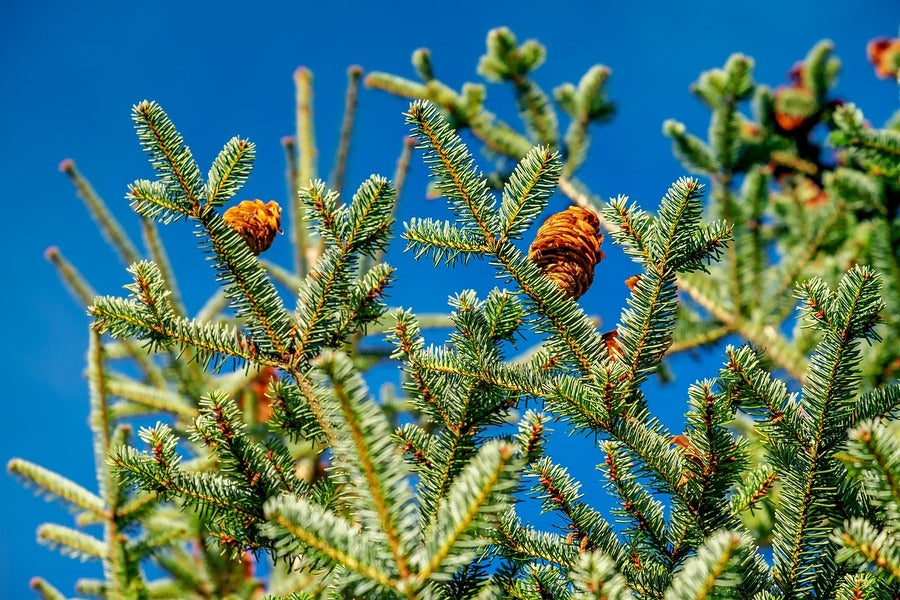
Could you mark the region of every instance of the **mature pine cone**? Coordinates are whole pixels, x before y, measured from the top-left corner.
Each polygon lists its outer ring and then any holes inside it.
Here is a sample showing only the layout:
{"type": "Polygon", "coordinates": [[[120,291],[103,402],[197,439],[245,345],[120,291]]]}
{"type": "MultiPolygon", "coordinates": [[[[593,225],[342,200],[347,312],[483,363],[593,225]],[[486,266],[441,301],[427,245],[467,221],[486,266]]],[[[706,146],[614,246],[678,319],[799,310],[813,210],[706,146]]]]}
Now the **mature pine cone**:
{"type": "Polygon", "coordinates": [[[254,254],[258,255],[270,247],[277,232],[281,232],[280,225],[281,208],[274,200],[265,204],[260,199],[243,201],[238,205],[228,209],[223,216],[223,220],[243,238],[254,254]]]}
{"type": "Polygon", "coordinates": [[[604,255],[600,248],[603,240],[603,235],[599,232],[600,221],[595,212],[573,205],[564,211],[550,216],[539,229],[529,251],[529,258],[540,267],[544,275],[551,279],[571,298],[576,299],[583,295],[592,283],[595,265],[603,259],[604,255]]]}

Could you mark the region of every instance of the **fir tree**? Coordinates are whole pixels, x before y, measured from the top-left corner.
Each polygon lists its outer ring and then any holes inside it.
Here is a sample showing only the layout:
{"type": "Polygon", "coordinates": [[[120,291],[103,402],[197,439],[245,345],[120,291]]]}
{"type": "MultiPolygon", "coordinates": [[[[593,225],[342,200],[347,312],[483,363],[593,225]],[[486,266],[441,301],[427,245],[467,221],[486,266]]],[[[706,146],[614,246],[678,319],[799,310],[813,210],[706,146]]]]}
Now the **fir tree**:
{"type": "MultiPolygon", "coordinates": [[[[420,82],[373,72],[365,83],[412,99],[404,118],[454,219],[416,218],[402,225],[408,249],[443,269],[485,258],[505,284],[482,297],[467,289],[450,298],[451,314],[427,320],[383,302],[394,271],[383,259],[412,147],[405,143],[394,181],[372,174],[347,198],[344,173],[361,70],[350,68],[344,123],[330,183],[316,179],[310,72],[298,70],[298,137],[285,141],[294,265],[288,270],[259,257],[280,229],[280,206],[246,201],[225,210],[251,173],[255,145],[239,138],[229,139],[205,176],[172,121],[157,103],[144,101],[133,108],[137,133],[158,178],[132,183],[127,194],[144,227],[146,253],[143,257],[72,162],[63,165],[131,274],[127,297],[98,297],[57,250],[49,256],[92,319],[88,369],[98,485],[97,493],[21,458],[10,461],[10,471],[77,510],[77,528],[44,524],[38,538],[67,553],[103,563],[103,580],[80,580],[78,594],[106,598],[316,598],[888,598],[900,595],[900,445],[897,441],[900,287],[897,118],[884,129],[868,128],[859,109],[829,97],[838,65],[829,43],[818,44],[792,74],[792,85],[773,91],[752,81],[753,60],[739,54],[701,76],[692,89],[712,112],[707,141],[672,120],[663,126],[685,168],[710,182],[683,176],[667,190],[654,214],[621,197],[602,204],[575,178],[590,144],[591,126],[614,115],[603,85],[611,71],[600,64],[552,95],[569,124],[564,133],[551,98],[529,75],[546,59],[543,45],[491,30],[478,71],[487,81],[511,84],[525,131],[521,133],[485,109],[485,87],[467,83],[459,93],[437,80],[427,50],[412,55],[420,82]],[[747,342],[726,348],[721,372],[690,387],[684,431],[670,432],[650,413],[643,385],[672,353],[716,342],[731,333],[747,342]],[[603,333],[577,303],[601,257],[602,229],[634,260],[638,272],[615,330],[603,333]],[[196,315],[187,314],[156,226],[184,227],[190,221],[222,287],[196,315]],[[598,463],[618,507],[607,517],[584,502],[578,482],[543,449],[550,422],[596,441],[598,463]],[[373,398],[362,375],[389,353],[363,347],[362,338],[386,332],[404,377],[403,398],[373,398]],[[580,208],[549,218],[526,253],[522,240],[558,188],[580,208]],[[515,168],[484,173],[458,134],[468,128],[493,156],[515,160],[515,168]],[[558,519],[568,534],[542,531],[521,519],[516,504],[530,497],[558,519]],[[841,161],[828,164],[811,130],[825,123],[841,161]],[[129,419],[149,413],[163,417],[133,440],[129,419]],[[426,345],[423,328],[452,328],[444,345],[426,345]],[[539,341],[531,351],[518,355],[509,341],[526,335],[539,341]],[[797,299],[803,312],[792,335],[783,332],[797,299]],[[297,303],[286,307],[278,288],[290,290],[297,303]],[[254,571],[264,561],[271,564],[268,578],[254,571]],[[82,530],[102,523],[100,537],[82,530]],[[151,581],[146,565],[163,574],[151,581]]],[[[47,581],[35,578],[33,586],[45,599],[66,597],[47,581]]]]}

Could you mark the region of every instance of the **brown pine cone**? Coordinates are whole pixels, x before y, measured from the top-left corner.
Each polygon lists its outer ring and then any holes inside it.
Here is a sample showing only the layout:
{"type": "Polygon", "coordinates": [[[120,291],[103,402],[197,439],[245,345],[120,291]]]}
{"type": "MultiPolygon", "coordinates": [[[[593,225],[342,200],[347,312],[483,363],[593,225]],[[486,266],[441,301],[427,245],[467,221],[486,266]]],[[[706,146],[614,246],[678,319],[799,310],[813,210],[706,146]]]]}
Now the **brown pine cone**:
{"type": "Polygon", "coordinates": [[[254,254],[258,255],[270,247],[277,233],[283,233],[280,227],[281,208],[274,200],[265,204],[260,199],[243,201],[238,205],[228,209],[223,216],[223,220],[242,237],[254,254]]]}
{"type": "Polygon", "coordinates": [[[569,297],[576,299],[583,295],[592,283],[595,265],[603,259],[604,255],[600,248],[604,237],[600,232],[600,220],[594,212],[577,206],[573,206],[561,212],[552,215],[541,225],[529,250],[529,258],[539,266],[543,274],[555,282],[569,297]]]}

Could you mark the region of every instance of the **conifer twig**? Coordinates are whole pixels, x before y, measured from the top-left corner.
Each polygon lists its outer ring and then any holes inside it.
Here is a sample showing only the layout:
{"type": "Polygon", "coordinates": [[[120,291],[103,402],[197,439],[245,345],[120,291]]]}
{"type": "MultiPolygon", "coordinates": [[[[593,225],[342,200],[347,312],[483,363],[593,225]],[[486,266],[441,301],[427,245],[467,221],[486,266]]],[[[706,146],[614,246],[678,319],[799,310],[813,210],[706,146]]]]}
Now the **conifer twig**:
{"type": "Polygon", "coordinates": [[[330,187],[340,194],[343,190],[348,158],[357,106],[359,83],[363,72],[361,66],[355,65],[348,68],[347,75],[348,80],[345,98],[344,112],[340,130],[338,144],[333,164],[330,187]]]}
{"type": "Polygon", "coordinates": [[[314,266],[318,257],[318,247],[313,242],[300,202],[295,196],[297,190],[308,185],[316,176],[317,170],[318,150],[316,146],[313,107],[312,72],[303,66],[294,72],[294,79],[296,90],[296,131],[297,153],[296,184],[291,197],[291,215],[296,269],[299,276],[304,277],[314,266]]]}
{"type": "Polygon", "coordinates": [[[107,239],[114,247],[123,263],[127,266],[139,260],[140,256],[135,245],[129,238],[125,231],[110,211],[105,203],[87,179],[83,177],[72,159],[66,159],[61,162],[59,166],[60,171],[68,175],[82,199],[107,239]]]}

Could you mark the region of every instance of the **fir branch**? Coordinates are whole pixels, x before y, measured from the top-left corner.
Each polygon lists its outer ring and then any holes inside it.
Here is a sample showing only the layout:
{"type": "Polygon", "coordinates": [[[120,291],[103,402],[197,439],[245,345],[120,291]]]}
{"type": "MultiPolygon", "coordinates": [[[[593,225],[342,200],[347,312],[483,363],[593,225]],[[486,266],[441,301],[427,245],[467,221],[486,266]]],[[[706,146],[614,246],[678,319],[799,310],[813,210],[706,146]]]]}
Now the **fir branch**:
{"type": "Polygon", "coordinates": [[[196,359],[207,366],[211,361],[214,370],[219,368],[223,362],[222,357],[230,356],[242,361],[281,367],[281,361],[261,354],[255,343],[241,334],[234,328],[212,323],[203,324],[196,321],[179,318],[161,324],[145,312],[142,305],[133,301],[111,297],[99,297],[89,309],[89,313],[94,319],[94,328],[101,333],[108,333],[117,338],[135,338],[148,341],[153,345],[172,342],[196,350],[196,359]]]}
{"type": "Polygon", "coordinates": [[[260,260],[267,273],[273,281],[290,290],[296,290],[303,284],[303,280],[299,278],[293,273],[287,269],[277,264],[265,259],[260,260]]]}
{"type": "Polygon", "coordinates": [[[710,175],[716,173],[718,166],[710,147],[702,140],[693,135],[686,132],[686,126],[682,123],[673,119],[667,119],[663,124],[663,134],[672,139],[672,152],[684,168],[693,173],[704,175],[710,175]]]}
{"type": "MultiPolygon", "coordinates": [[[[218,461],[218,472],[244,487],[248,494],[256,497],[260,506],[268,499],[281,493],[293,491],[296,483],[292,475],[286,480],[283,472],[279,473],[276,467],[276,461],[268,457],[275,451],[271,448],[267,450],[253,442],[248,434],[246,424],[241,420],[239,412],[234,401],[221,392],[213,392],[201,399],[201,411],[195,421],[191,438],[202,443],[212,450],[218,461]]],[[[288,457],[283,457],[281,463],[291,462],[288,457]]]]}
{"type": "Polygon", "coordinates": [[[50,262],[57,270],[59,277],[73,297],[81,306],[85,307],[89,306],[97,294],[91,285],[83,276],[74,265],[67,260],[58,247],[50,246],[44,252],[44,258],[50,262]]]}
{"type": "MultiPolygon", "coordinates": [[[[742,583],[749,584],[746,578],[750,565],[750,542],[738,534],[727,530],[721,530],[707,539],[695,555],[686,561],[683,568],[673,580],[665,595],[665,600],[699,600],[712,597],[730,597],[731,592],[737,596],[737,589],[732,592],[728,588],[739,588],[742,583]]],[[[761,591],[761,585],[752,586],[758,588],[752,591],[761,591]]],[[[751,597],[753,592],[749,595],[740,597],[751,597]]]]}
{"type": "Polygon", "coordinates": [[[473,558],[475,549],[492,514],[504,508],[517,479],[514,449],[506,444],[489,442],[484,445],[452,485],[445,501],[440,504],[433,520],[429,523],[424,536],[424,543],[414,560],[419,567],[418,579],[423,580],[431,578],[441,579],[473,558]]]}
{"type": "Polygon", "coordinates": [[[179,467],[180,458],[175,451],[177,440],[167,426],[158,424],[154,429],[141,429],[140,436],[151,448],[152,454],[141,453],[127,446],[119,446],[109,456],[126,485],[137,485],[144,490],[176,495],[188,505],[197,507],[202,514],[210,519],[216,519],[238,517],[246,527],[261,520],[262,512],[258,504],[244,489],[225,477],[210,473],[189,473],[179,467]]]}
{"type": "Polygon", "coordinates": [[[796,248],[791,248],[779,265],[773,272],[774,276],[781,275],[762,312],[774,314],[773,322],[779,322],[785,319],[796,305],[795,299],[787,293],[799,278],[804,271],[816,257],[829,234],[845,215],[848,207],[843,201],[826,208],[827,214],[815,223],[816,228],[814,233],[810,235],[807,241],[796,248]]]}
{"type": "Polygon", "coordinates": [[[528,40],[519,45],[514,34],[508,28],[500,27],[489,31],[486,44],[486,52],[479,61],[478,70],[479,74],[492,81],[508,81],[512,83],[516,96],[516,103],[521,117],[529,133],[538,143],[552,147],[556,145],[559,136],[556,115],[550,104],[547,95],[527,75],[543,63],[546,51],[543,46],[534,40],[528,40]]]}
{"type": "Polygon", "coordinates": [[[712,287],[708,278],[698,277],[693,274],[687,274],[677,277],[678,288],[686,292],[703,308],[732,331],[736,332],[757,347],[765,351],[766,355],[794,379],[802,383],[806,376],[806,358],[794,347],[773,327],[738,319],[734,314],[731,307],[719,297],[712,287]]]}
{"type": "Polygon", "coordinates": [[[506,554],[517,560],[534,560],[551,563],[566,568],[574,567],[578,553],[576,545],[568,543],[567,539],[555,534],[540,532],[531,527],[522,525],[514,511],[508,511],[502,515],[497,525],[494,536],[495,542],[503,547],[506,554]]]}
{"type": "Polygon", "coordinates": [[[207,181],[204,187],[204,195],[207,205],[218,207],[227,202],[244,184],[250,175],[255,157],[255,144],[239,137],[233,137],[225,145],[214,160],[207,177],[207,181]]]}
{"type": "MultiPolygon", "coordinates": [[[[280,556],[289,556],[311,551],[327,560],[334,566],[342,566],[360,574],[372,582],[388,588],[395,588],[396,584],[392,579],[396,577],[380,545],[363,534],[350,522],[346,521],[323,507],[315,505],[301,498],[285,495],[269,501],[266,505],[266,515],[271,524],[266,526],[266,534],[275,540],[276,553],[280,556]]],[[[363,593],[367,591],[365,587],[357,591],[363,593]]]]}
{"type": "MultiPolygon", "coordinates": [[[[383,248],[392,218],[391,208],[396,197],[393,187],[384,178],[372,176],[360,186],[349,207],[336,207],[337,195],[326,191],[322,182],[314,182],[307,190],[301,190],[301,197],[322,219],[321,232],[333,242],[326,247],[314,270],[304,281],[297,294],[297,326],[295,355],[310,358],[321,344],[338,346],[349,332],[341,329],[341,312],[353,311],[354,286],[353,278],[362,254],[372,256],[383,248]]],[[[379,292],[364,302],[372,311],[373,319],[380,310],[377,300],[387,282],[385,267],[378,267],[365,274],[358,285],[371,287],[366,292],[366,297],[377,288],[379,292]]]]}
{"type": "Polygon", "coordinates": [[[599,551],[580,553],[578,563],[574,569],[570,571],[569,575],[578,591],[573,596],[573,600],[629,600],[634,597],[627,585],[625,578],[616,570],[614,562],[606,555],[599,551]]]}
{"type": "Polygon", "coordinates": [[[161,222],[165,224],[176,221],[189,215],[190,207],[185,205],[162,181],[152,181],[140,179],[129,185],[126,198],[131,200],[131,206],[137,214],[147,219],[161,222]]]}
{"type": "Polygon", "coordinates": [[[624,530],[631,549],[639,554],[646,560],[658,560],[664,562],[669,568],[673,564],[672,547],[665,528],[662,504],[656,499],[640,484],[635,476],[634,465],[615,442],[601,442],[601,448],[606,454],[604,468],[614,493],[621,499],[621,508],[614,509],[614,513],[629,520],[631,525],[624,530]]]}
{"type": "Polygon", "coordinates": [[[647,243],[654,220],[652,216],[638,207],[636,203],[629,206],[627,197],[620,195],[615,199],[611,199],[608,206],[604,208],[601,214],[609,225],[612,237],[622,247],[624,252],[648,268],[655,264],[647,243]]]}
{"type": "Polygon", "coordinates": [[[829,141],[835,146],[847,148],[852,156],[862,164],[870,173],[890,178],[896,177],[900,172],[900,132],[889,129],[875,129],[867,127],[861,110],[854,103],[845,103],[834,111],[834,121],[836,128],[829,136],[829,141]]]}
{"type": "Polygon", "coordinates": [[[565,469],[556,465],[548,458],[544,457],[526,468],[526,474],[537,478],[537,482],[532,488],[532,494],[541,499],[545,511],[560,511],[569,522],[569,530],[575,539],[588,550],[598,549],[610,556],[620,568],[624,565],[627,556],[625,548],[610,525],[602,516],[581,500],[580,484],[572,478],[565,469]]]}
{"type": "Polygon", "coordinates": [[[834,541],[841,546],[837,556],[838,561],[851,561],[855,563],[866,563],[878,573],[882,574],[895,583],[900,582],[900,536],[888,530],[877,530],[866,520],[857,518],[845,523],[841,533],[834,533],[834,541]]]}
{"type": "Polygon", "coordinates": [[[493,208],[494,203],[483,177],[475,171],[474,160],[459,138],[439,115],[433,105],[422,102],[413,102],[406,114],[408,124],[413,125],[420,144],[428,150],[425,159],[437,180],[437,187],[441,193],[449,198],[459,219],[476,227],[488,245],[493,245],[498,235],[498,226],[493,208]]]}
{"type": "Polygon", "coordinates": [[[199,169],[189,149],[169,118],[157,103],[146,100],[134,106],[132,114],[139,140],[149,157],[154,168],[161,176],[161,181],[167,195],[171,195],[171,204],[181,212],[197,211],[204,197],[203,180],[199,169]]]}
{"type": "Polygon", "coordinates": [[[122,262],[127,266],[140,259],[140,255],[132,241],[88,180],[80,172],[72,159],[66,159],[60,163],[60,170],[69,177],[92,216],[99,226],[105,238],[116,250],[122,262]]]}
{"type": "Polygon", "coordinates": [[[685,430],[687,442],[682,448],[687,468],[692,471],[701,490],[697,503],[697,522],[704,535],[709,535],[717,529],[725,528],[737,530],[740,525],[725,497],[730,490],[741,482],[741,477],[749,464],[745,447],[733,438],[728,426],[734,417],[734,409],[726,394],[713,392],[714,381],[704,380],[691,386],[688,393],[690,409],[687,416],[688,424],[685,430]]]}
{"type": "Polygon", "coordinates": [[[318,152],[316,142],[313,115],[313,92],[312,88],[313,76],[312,72],[306,67],[300,67],[294,73],[294,80],[296,88],[296,123],[297,127],[296,138],[299,144],[299,166],[298,171],[299,182],[302,187],[317,177],[318,152]]]}
{"type": "Polygon", "coordinates": [[[611,118],[615,110],[614,104],[608,100],[604,87],[611,72],[609,68],[603,65],[593,65],[582,77],[576,87],[567,83],[554,89],[554,95],[558,105],[572,118],[564,138],[565,146],[565,159],[562,174],[569,176],[576,172],[583,164],[586,159],[591,140],[589,125],[594,122],[600,122],[611,118]]]}
{"type": "Polygon", "coordinates": [[[159,236],[159,232],[154,221],[147,219],[141,219],[144,243],[153,263],[158,267],[166,288],[169,292],[169,299],[175,312],[179,316],[186,316],[187,312],[167,253],[159,236]]]}
{"type": "Polygon", "coordinates": [[[403,447],[404,454],[408,456],[407,464],[415,471],[428,470],[434,468],[430,457],[432,441],[433,441],[432,435],[417,425],[410,423],[406,423],[397,428],[394,433],[394,437],[403,447]]]}
{"type": "Polygon", "coordinates": [[[218,276],[228,284],[226,294],[235,306],[237,315],[247,320],[247,325],[257,345],[262,352],[281,357],[290,356],[290,342],[292,321],[262,266],[255,258],[239,235],[223,221],[221,216],[208,205],[201,208],[196,218],[204,233],[206,248],[214,253],[218,276]]]}
{"type": "Polygon", "coordinates": [[[392,221],[391,213],[396,197],[396,192],[393,186],[386,178],[372,175],[361,184],[353,197],[347,213],[347,220],[344,243],[351,251],[365,253],[371,255],[383,248],[385,238],[392,221]]]}
{"type": "Polygon", "coordinates": [[[101,498],[75,482],[43,467],[20,458],[12,458],[7,464],[7,470],[28,484],[35,487],[38,492],[49,499],[54,497],[64,501],[72,507],[76,507],[86,511],[97,517],[103,518],[106,513],[106,508],[101,498]]]}
{"type": "Polygon", "coordinates": [[[294,440],[303,439],[313,441],[321,441],[325,434],[320,424],[323,419],[318,399],[314,394],[310,381],[304,378],[299,384],[293,384],[281,379],[274,381],[267,395],[273,399],[272,406],[274,412],[269,422],[275,430],[280,430],[294,440]]]}
{"type": "Polygon", "coordinates": [[[318,258],[317,244],[311,235],[302,208],[295,195],[298,189],[306,188],[317,176],[318,150],[316,146],[314,121],[312,117],[313,109],[312,72],[305,67],[300,67],[294,73],[296,105],[296,165],[292,167],[296,170],[290,197],[292,232],[292,244],[295,254],[295,270],[300,277],[305,277],[315,264],[318,258]]]}
{"type": "Polygon", "coordinates": [[[168,390],[148,385],[123,377],[111,377],[105,382],[108,394],[122,398],[141,405],[152,411],[165,411],[186,418],[193,418],[197,416],[197,409],[184,398],[177,394],[168,390]]]}
{"type": "Polygon", "coordinates": [[[45,600],[66,600],[66,596],[45,580],[39,577],[34,577],[29,581],[29,586],[39,594],[45,600]]]}
{"type": "Polygon", "coordinates": [[[857,574],[847,574],[844,578],[836,592],[836,600],[876,600],[884,597],[889,592],[883,584],[869,573],[859,573],[857,574]]]}
{"type": "Polygon", "coordinates": [[[846,451],[837,456],[847,467],[849,472],[859,479],[869,501],[879,509],[879,514],[886,525],[900,533],[900,441],[888,425],[877,421],[865,421],[850,431],[846,451]]]}
{"type": "Polygon", "coordinates": [[[80,531],[56,524],[47,523],[38,527],[37,538],[39,542],[59,551],[68,556],[84,561],[92,559],[104,559],[107,555],[107,548],[103,541],[80,531]]]}
{"type": "Polygon", "coordinates": [[[540,273],[538,267],[509,242],[499,243],[496,252],[497,261],[528,297],[529,302],[543,319],[537,323],[536,330],[540,333],[549,333],[557,337],[560,343],[555,346],[566,355],[566,359],[576,364],[583,375],[591,376],[596,359],[600,354],[602,338],[580,307],[572,301],[566,301],[560,289],[540,273]]]}
{"type": "Polygon", "coordinates": [[[561,170],[561,166],[558,155],[543,147],[535,147],[519,162],[504,187],[500,208],[501,227],[500,228],[500,239],[518,239],[529,227],[546,206],[553,192],[561,170]]]}
{"type": "Polygon", "coordinates": [[[316,365],[330,380],[333,392],[323,401],[328,421],[328,432],[335,464],[349,475],[357,500],[354,504],[356,516],[368,524],[368,531],[384,541],[390,550],[401,577],[406,578],[409,574],[409,557],[415,545],[415,508],[412,502],[412,496],[404,480],[407,473],[391,439],[389,425],[376,406],[364,401],[367,390],[359,374],[353,371],[348,359],[341,354],[325,354],[316,365]]]}
{"type": "Polygon", "coordinates": [[[888,385],[865,392],[855,404],[848,427],[858,427],[862,422],[869,419],[886,418],[895,415],[900,407],[900,385],[888,385]]]}
{"type": "Polygon", "coordinates": [[[736,515],[748,509],[752,509],[756,504],[768,496],[778,478],[774,470],[767,465],[762,464],[749,473],[745,474],[744,479],[737,483],[735,492],[729,500],[731,512],[736,515]]]}
{"type": "Polygon", "coordinates": [[[834,460],[829,458],[836,444],[845,439],[847,418],[859,377],[853,370],[859,359],[858,340],[875,337],[873,328],[882,305],[878,295],[878,276],[868,268],[856,266],[843,277],[833,294],[819,278],[809,281],[800,288],[806,304],[807,319],[824,332],[823,340],[810,362],[810,369],[803,393],[803,405],[811,417],[804,425],[804,433],[811,443],[808,455],[800,453],[794,467],[784,475],[782,505],[799,507],[796,513],[780,511],[776,522],[774,543],[776,581],[783,592],[794,595],[813,588],[816,579],[820,581],[836,570],[832,561],[822,559],[822,550],[828,543],[829,525],[834,526],[834,515],[825,511],[825,502],[818,491],[836,476],[834,460]]]}
{"type": "Polygon", "coordinates": [[[361,66],[355,65],[348,68],[347,73],[347,86],[345,95],[344,110],[336,153],[333,163],[333,170],[330,178],[332,187],[338,194],[342,193],[352,133],[357,107],[357,99],[360,80],[363,72],[361,66]]]}

